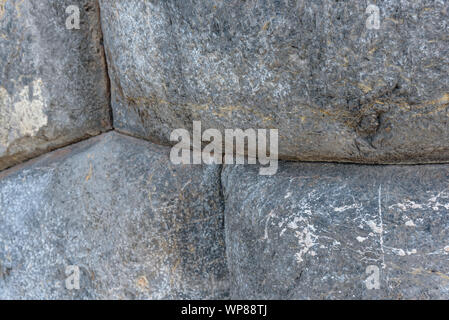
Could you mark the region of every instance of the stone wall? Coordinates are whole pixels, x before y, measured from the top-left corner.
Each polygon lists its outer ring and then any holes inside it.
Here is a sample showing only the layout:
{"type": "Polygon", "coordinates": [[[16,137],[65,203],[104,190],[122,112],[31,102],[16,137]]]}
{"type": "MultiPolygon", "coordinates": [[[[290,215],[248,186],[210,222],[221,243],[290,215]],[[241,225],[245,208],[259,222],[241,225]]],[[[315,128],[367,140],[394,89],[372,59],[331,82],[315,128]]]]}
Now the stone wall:
{"type": "Polygon", "coordinates": [[[445,1],[376,1],[379,23],[373,27],[367,1],[257,0],[185,0],[98,0],[56,1],[0,0],[0,299],[449,299],[449,3],[445,1]],[[175,164],[171,159],[174,129],[193,130],[193,121],[201,121],[202,129],[275,129],[279,130],[278,170],[274,175],[260,176],[260,165],[208,164],[175,164]],[[66,8],[72,5],[79,9],[79,29],[66,26],[74,12],[66,8]]]}

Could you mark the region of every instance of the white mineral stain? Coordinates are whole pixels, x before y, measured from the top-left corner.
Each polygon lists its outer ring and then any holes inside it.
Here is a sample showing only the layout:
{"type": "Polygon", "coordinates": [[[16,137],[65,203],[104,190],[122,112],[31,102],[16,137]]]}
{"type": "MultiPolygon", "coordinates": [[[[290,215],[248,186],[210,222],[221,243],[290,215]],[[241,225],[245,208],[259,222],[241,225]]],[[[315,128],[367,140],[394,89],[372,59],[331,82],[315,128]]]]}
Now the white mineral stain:
{"type": "Polygon", "coordinates": [[[445,199],[446,201],[449,200],[449,193],[445,190],[443,190],[436,195],[430,198],[428,204],[428,206],[431,206],[434,211],[438,211],[440,207],[444,207],[444,208],[449,210],[449,203],[447,203],[443,204],[438,201],[438,199],[445,199]]]}
{"type": "Polygon", "coordinates": [[[307,223],[307,220],[303,217],[295,217],[292,221],[287,224],[287,227],[291,229],[297,229],[299,228],[298,223],[302,222],[307,223]]]}
{"type": "Polygon", "coordinates": [[[415,227],[415,225],[413,221],[411,220],[407,220],[409,221],[406,221],[405,225],[409,227],[415,227]]]}
{"type": "Polygon", "coordinates": [[[364,242],[367,238],[359,236],[356,238],[357,240],[358,241],[361,243],[364,242]]]}
{"type": "MultiPolygon", "coordinates": [[[[315,241],[318,237],[312,232],[316,230],[315,229],[312,225],[310,225],[306,227],[301,231],[296,231],[294,236],[298,239],[298,243],[301,248],[299,252],[295,253],[295,258],[298,263],[299,263],[303,262],[303,258],[306,253],[308,253],[311,248],[315,245],[315,241]]],[[[316,254],[313,252],[312,256],[316,254]]]]}
{"type": "Polygon", "coordinates": [[[298,227],[295,221],[289,223],[288,224],[287,226],[291,229],[297,229],[298,227]]]}
{"type": "Polygon", "coordinates": [[[371,229],[374,233],[381,234],[383,231],[381,227],[377,226],[375,222],[371,220],[370,220],[366,222],[368,223],[367,224],[371,229]]]}
{"type": "Polygon", "coordinates": [[[287,229],[285,228],[281,230],[280,235],[280,236],[284,236],[283,235],[287,229]]]}
{"type": "Polygon", "coordinates": [[[421,209],[424,207],[420,204],[418,204],[412,201],[410,201],[410,207],[413,209],[421,209]]]}
{"type": "Polygon", "coordinates": [[[389,206],[390,210],[392,208],[397,207],[403,211],[405,211],[409,209],[423,209],[424,205],[422,204],[420,204],[410,200],[405,200],[404,203],[399,203],[389,206]]]}
{"type": "Polygon", "coordinates": [[[449,197],[448,191],[444,190],[433,196],[426,202],[418,203],[410,200],[406,200],[401,203],[397,203],[389,207],[390,209],[396,207],[402,211],[406,211],[412,209],[425,209],[429,208],[435,211],[439,211],[441,207],[449,210],[449,205],[448,201],[449,197]],[[447,203],[440,203],[439,200],[443,200],[447,203]]]}
{"type": "Polygon", "coordinates": [[[24,86],[17,95],[10,96],[4,87],[0,87],[0,151],[7,148],[17,139],[28,136],[30,137],[35,136],[42,127],[46,126],[48,122],[48,118],[45,113],[46,105],[42,93],[43,84],[41,79],[37,79],[29,86],[24,86]],[[29,94],[32,88],[32,98],[31,100],[29,94]]]}
{"type": "Polygon", "coordinates": [[[413,249],[409,251],[404,251],[403,249],[397,248],[388,248],[395,254],[399,256],[403,256],[415,254],[417,253],[417,250],[415,249],[413,249]]]}
{"type": "Polygon", "coordinates": [[[371,226],[370,226],[373,230],[375,232],[379,234],[380,236],[380,247],[382,254],[382,268],[386,268],[385,259],[385,255],[383,242],[383,233],[384,229],[383,228],[382,207],[382,200],[381,202],[382,196],[382,186],[380,183],[378,191],[378,212],[380,223],[380,227],[377,227],[375,223],[373,221],[369,221],[371,222],[371,226]]]}
{"type": "Polygon", "coordinates": [[[350,209],[356,209],[361,207],[361,206],[357,204],[353,204],[351,205],[347,205],[340,207],[338,207],[334,208],[334,211],[337,212],[343,212],[350,209]]]}
{"type": "Polygon", "coordinates": [[[444,251],[449,253],[449,246],[445,246],[444,249],[444,251]]]}

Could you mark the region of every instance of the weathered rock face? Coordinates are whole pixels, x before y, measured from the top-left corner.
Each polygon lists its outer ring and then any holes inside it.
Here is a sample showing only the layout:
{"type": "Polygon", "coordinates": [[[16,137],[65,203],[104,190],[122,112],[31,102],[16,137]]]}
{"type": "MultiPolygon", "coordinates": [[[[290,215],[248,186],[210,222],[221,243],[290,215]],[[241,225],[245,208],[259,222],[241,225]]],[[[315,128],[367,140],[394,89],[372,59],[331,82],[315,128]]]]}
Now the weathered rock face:
{"type": "Polygon", "coordinates": [[[38,1],[0,0],[0,171],[64,145],[72,145],[0,173],[0,299],[220,299],[229,297],[241,299],[410,299],[449,298],[449,165],[385,166],[282,162],[274,176],[262,176],[259,166],[176,165],[169,159],[169,148],[107,130],[111,129],[110,102],[116,130],[161,144],[171,144],[170,135],[177,128],[192,130],[193,121],[201,121],[201,129],[279,129],[279,158],[299,160],[371,163],[416,163],[449,162],[449,4],[445,1],[422,0],[410,1],[383,0],[368,8],[366,1],[294,0],[202,0],[42,0],[38,1]],[[69,5],[81,8],[81,30],[66,29],[69,5]]]}
{"type": "Polygon", "coordinates": [[[110,127],[109,96],[100,24],[98,3],[94,0],[64,0],[58,1],[44,0],[38,1],[0,0],[0,170],[57,147],[100,133],[110,127]],[[66,28],[66,19],[70,16],[66,12],[67,6],[76,4],[79,8],[81,16],[80,30],[66,28]]]}
{"type": "Polygon", "coordinates": [[[410,299],[449,298],[449,165],[409,166],[373,166],[297,163],[283,163],[277,175],[269,177],[259,176],[255,166],[225,166],[222,179],[225,199],[226,240],[228,263],[231,279],[231,298],[270,299],[309,299],[334,298],[355,299],[379,298],[410,299]]]}
{"type": "Polygon", "coordinates": [[[386,0],[377,3],[380,10],[380,29],[372,29],[372,15],[366,13],[367,3],[359,1],[304,0],[296,1],[193,1],[126,1],[100,0],[105,41],[111,76],[115,127],[141,137],[167,142],[171,131],[176,128],[191,128],[193,120],[202,120],[204,128],[276,128],[280,130],[279,154],[281,158],[379,163],[417,163],[449,160],[449,10],[446,2],[429,0],[405,1],[386,0]]]}
{"type": "Polygon", "coordinates": [[[29,163],[0,174],[0,298],[72,299],[182,298],[224,298],[227,294],[226,269],[224,259],[223,211],[220,193],[220,168],[216,166],[174,166],[169,162],[167,149],[143,141],[113,133],[103,135],[49,154],[29,163]],[[72,265],[80,267],[80,290],[66,290],[66,267],[72,265]]]}

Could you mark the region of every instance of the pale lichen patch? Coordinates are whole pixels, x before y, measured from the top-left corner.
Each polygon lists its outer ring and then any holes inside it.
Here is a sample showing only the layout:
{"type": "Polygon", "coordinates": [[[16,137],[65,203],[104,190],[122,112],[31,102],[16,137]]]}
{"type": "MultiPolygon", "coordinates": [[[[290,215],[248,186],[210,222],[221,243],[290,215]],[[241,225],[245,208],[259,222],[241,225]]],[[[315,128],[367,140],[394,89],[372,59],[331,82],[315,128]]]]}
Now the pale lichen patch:
{"type": "Polygon", "coordinates": [[[42,80],[37,79],[29,85],[25,86],[15,95],[9,95],[5,88],[0,87],[0,153],[2,153],[16,140],[25,137],[31,137],[36,135],[42,127],[46,126],[48,122],[48,118],[45,112],[46,108],[46,104],[42,92],[43,85],[42,80]]]}
{"type": "Polygon", "coordinates": [[[7,0],[0,0],[0,19],[2,19],[4,15],[5,11],[5,8],[7,0]]]}

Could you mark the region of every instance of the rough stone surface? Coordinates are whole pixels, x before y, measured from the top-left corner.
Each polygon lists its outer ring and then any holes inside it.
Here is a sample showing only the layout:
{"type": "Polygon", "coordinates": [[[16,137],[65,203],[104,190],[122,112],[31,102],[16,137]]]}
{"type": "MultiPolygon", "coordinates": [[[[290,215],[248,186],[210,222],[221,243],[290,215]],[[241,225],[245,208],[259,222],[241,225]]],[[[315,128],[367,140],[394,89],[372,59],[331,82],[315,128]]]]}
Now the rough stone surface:
{"type": "Polygon", "coordinates": [[[100,133],[110,127],[109,94],[99,16],[99,6],[96,0],[44,0],[34,1],[12,0],[0,0],[0,170],[1,170],[60,146],[100,133]],[[76,5],[80,8],[81,20],[80,30],[66,28],[66,20],[69,16],[65,10],[70,5],[76,5]]]}
{"type": "Polygon", "coordinates": [[[108,133],[41,157],[17,168],[7,170],[0,174],[0,299],[88,299],[111,299],[224,298],[227,294],[226,269],[224,259],[223,209],[220,194],[220,166],[173,166],[168,159],[168,149],[115,133],[108,133]],[[65,290],[65,268],[70,265],[80,266],[81,274],[80,290],[65,290]]]}
{"type": "Polygon", "coordinates": [[[449,165],[401,166],[368,166],[337,164],[283,163],[277,175],[269,177],[259,175],[256,166],[224,166],[222,179],[225,201],[226,240],[228,263],[231,280],[231,298],[252,299],[365,299],[374,298],[403,299],[449,299],[449,165]],[[373,272],[366,267],[379,269],[379,289],[368,290],[366,279],[372,280],[373,272]]]}
{"type": "Polygon", "coordinates": [[[279,154],[281,158],[289,159],[381,163],[408,163],[449,161],[449,11],[447,1],[420,0],[416,1],[385,0],[376,2],[380,9],[380,30],[368,29],[365,24],[369,18],[366,1],[303,0],[293,1],[234,0],[230,1],[180,1],[100,0],[106,49],[112,86],[112,99],[115,127],[141,137],[168,143],[170,132],[176,128],[192,128],[192,120],[202,120],[204,128],[275,128],[280,130],[279,154]]]}

